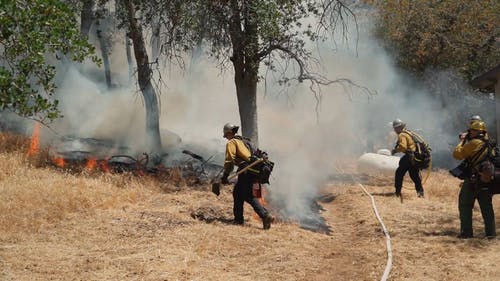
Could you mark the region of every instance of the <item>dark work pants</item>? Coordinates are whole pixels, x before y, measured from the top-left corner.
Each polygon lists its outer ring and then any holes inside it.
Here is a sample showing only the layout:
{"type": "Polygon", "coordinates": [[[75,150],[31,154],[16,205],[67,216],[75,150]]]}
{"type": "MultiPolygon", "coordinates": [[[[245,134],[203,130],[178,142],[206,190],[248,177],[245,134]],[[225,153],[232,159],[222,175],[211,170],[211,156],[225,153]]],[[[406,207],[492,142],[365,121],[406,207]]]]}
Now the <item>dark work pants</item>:
{"type": "Polygon", "coordinates": [[[234,201],[233,206],[233,211],[235,223],[244,223],[243,209],[244,202],[249,203],[253,208],[260,218],[265,218],[268,214],[268,212],[253,195],[252,186],[255,180],[254,176],[247,173],[243,173],[238,176],[238,180],[233,190],[233,197],[234,201]]]}
{"type": "Polygon", "coordinates": [[[476,184],[467,179],[466,179],[462,185],[459,195],[459,200],[458,204],[461,226],[460,231],[462,235],[469,236],[473,235],[473,209],[476,198],[478,200],[484,223],[485,231],[485,236],[496,236],[494,212],[492,204],[492,195],[487,187],[476,187],[476,184]]]}
{"type": "Polygon", "coordinates": [[[409,173],[411,178],[415,185],[415,188],[417,192],[423,192],[423,189],[420,176],[419,169],[414,166],[410,163],[410,159],[408,155],[405,154],[399,161],[399,165],[395,173],[395,188],[397,193],[400,193],[402,188],[403,180],[404,176],[408,171],[409,173]]]}

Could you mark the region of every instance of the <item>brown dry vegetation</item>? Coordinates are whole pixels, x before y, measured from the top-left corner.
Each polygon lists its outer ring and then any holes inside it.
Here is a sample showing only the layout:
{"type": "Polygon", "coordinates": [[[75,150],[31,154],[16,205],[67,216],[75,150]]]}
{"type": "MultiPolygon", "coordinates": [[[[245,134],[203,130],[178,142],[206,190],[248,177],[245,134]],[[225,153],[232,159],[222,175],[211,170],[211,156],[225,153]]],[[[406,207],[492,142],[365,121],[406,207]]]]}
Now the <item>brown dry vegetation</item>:
{"type": "MultiPolygon", "coordinates": [[[[216,197],[205,188],[194,190],[186,186],[180,188],[166,183],[159,183],[153,179],[124,174],[109,174],[67,173],[40,162],[27,161],[20,144],[16,149],[3,149],[0,155],[0,280],[379,280],[386,265],[385,238],[371,208],[370,199],[350,177],[338,175],[321,191],[335,196],[333,201],[321,204],[326,209],[322,214],[332,228],[332,235],[327,235],[308,231],[290,223],[277,223],[268,231],[262,230],[260,222],[253,218],[249,206],[245,207],[247,223],[244,227],[230,225],[232,200],[229,188],[224,189],[220,197],[216,197]]],[[[374,196],[379,212],[391,235],[394,259],[390,280],[497,280],[500,272],[496,265],[500,244],[499,240],[482,240],[483,226],[477,207],[474,213],[474,225],[477,238],[466,240],[455,239],[459,224],[456,204],[459,182],[442,171],[431,173],[425,185],[426,199],[417,199],[409,181],[403,192],[404,203],[386,194],[392,193],[392,179],[357,178],[374,196]]],[[[500,195],[494,198],[495,210],[500,214],[500,195]]],[[[6,143],[4,137],[0,146],[6,143]]]]}

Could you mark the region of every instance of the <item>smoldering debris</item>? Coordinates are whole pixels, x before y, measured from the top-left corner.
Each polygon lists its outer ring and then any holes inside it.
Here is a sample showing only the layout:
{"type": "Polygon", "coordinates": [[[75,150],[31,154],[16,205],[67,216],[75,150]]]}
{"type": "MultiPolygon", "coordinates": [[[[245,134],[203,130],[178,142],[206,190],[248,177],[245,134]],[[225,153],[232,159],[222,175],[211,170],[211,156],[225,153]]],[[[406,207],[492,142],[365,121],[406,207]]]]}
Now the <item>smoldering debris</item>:
{"type": "Polygon", "coordinates": [[[214,206],[204,206],[192,211],[190,216],[194,219],[206,222],[207,223],[211,223],[216,221],[227,222],[225,223],[231,222],[233,221],[230,214],[222,208],[214,206]]]}
{"type": "Polygon", "coordinates": [[[331,202],[335,199],[335,195],[331,194],[327,194],[316,197],[302,198],[300,205],[304,207],[301,212],[291,212],[287,211],[288,203],[284,200],[270,199],[269,204],[272,212],[277,215],[277,220],[286,222],[297,223],[301,228],[315,232],[330,235],[332,231],[331,227],[327,223],[325,219],[321,216],[321,212],[326,211],[319,202],[331,202]]]}
{"type": "Polygon", "coordinates": [[[205,159],[201,156],[191,151],[185,149],[181,152],[189,156],[198,161],[189,162],[192,168],[193,173],[204,179],[208,181],[212,181],[218,177],[222,172],[223,166],[210,162],[213,157],[213,155],[207,159],[205,159]]]}
{"type": "Polygon", "coordinates": [[[187,150],[179,151],[173,150],[168,153],[164,153],[151,155],[147,153],[137,153],[131,148],[119,142],[108,139],[88,138],[72,137],[61,137],[51,143],[49,150],[47,163],[58,168],[75,172],[88,171],[94,171],[118,173],[130,172],[139,175],[149,175],[158,177],[167,180],[171,177],[177,178],[176,182],[181,178],[187,183],[194,185],[206,184],[221,173],[222,166],[211,162],[212,156],[206,159],[196,153],[187,150]]]}

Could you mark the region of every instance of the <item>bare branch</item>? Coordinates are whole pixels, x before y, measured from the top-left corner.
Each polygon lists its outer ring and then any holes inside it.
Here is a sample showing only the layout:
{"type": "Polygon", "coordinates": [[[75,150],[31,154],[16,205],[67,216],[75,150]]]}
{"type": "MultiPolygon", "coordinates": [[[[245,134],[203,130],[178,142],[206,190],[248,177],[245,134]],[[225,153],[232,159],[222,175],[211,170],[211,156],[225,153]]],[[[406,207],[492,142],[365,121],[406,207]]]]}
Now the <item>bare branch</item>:
{"type": "MultiPolygon", "coordinates": [[[[350,99],[352,99],[353,89],[357,89],[362,93],[367,96],[368,99],[377,94],[377,92],[346,78],[330,79],[321,74],[309,71],[305,60],[312,59],[305,54],[306,57],[301,57],[298,53],[280,45],[271,45],[268,50],[277,50],[284,53],[298,65],[298,75],[293,78],[285,78],[284,80],[288,85],[290,81],[296,81],[300,84],[306,80],[310,82],[309,89],[313,93],[316,100],[316,114],[319,119],[319,108],[322,99],[321,86],[328,86],[334,84],[339,84],[344,88],[344,92],[348,94],[350,99]]],[[[283,76],[289,66],[284,66],[283,76]]]]}
{"type": "Polygon", "coordinates": [[[338,28],[339,23],[341,27],[341,32],[342,38],[346,41],[348,41],[348,18],[352,18],[354,20],[356,32],[356,51],[359,41],[359,29],[356,14],[345,4],[339,0],[321,0],[321,6],[323,7],[321,15],[320,15],[316,32],[324,37],[328,35],[333,34],[338,28]]]}

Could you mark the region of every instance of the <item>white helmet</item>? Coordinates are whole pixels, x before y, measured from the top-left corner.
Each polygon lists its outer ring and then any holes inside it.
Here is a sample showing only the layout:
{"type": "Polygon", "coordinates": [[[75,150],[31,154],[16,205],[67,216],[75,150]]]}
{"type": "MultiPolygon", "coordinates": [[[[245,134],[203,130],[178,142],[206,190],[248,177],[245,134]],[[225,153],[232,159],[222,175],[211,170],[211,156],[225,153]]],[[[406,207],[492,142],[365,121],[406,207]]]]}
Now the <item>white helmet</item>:
{"type": "Polygon", "coordinates": [[[229,132],[236,133],[238,131],[239,127],[239,126],[234,125],[230,123],[226,123],[223,128],[223,135],[227,135],[225,134],[229,132]]]}
{"type": "Polygon", "coordinates": [[[401,121],[403,120],[399,119],[395,119],[392,123],[392,127],[395,128],[401,127],[405,127],[406,124],[401,121]]]}
{"type": "Polygon", "coordinates": [[[470,117],[470,121],[471,123],[475,121],[482,121],[482,118],[478,115],[473,115],[470,117]]]}

